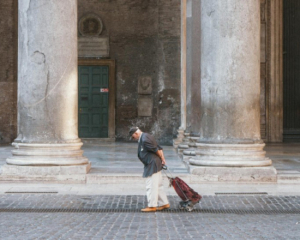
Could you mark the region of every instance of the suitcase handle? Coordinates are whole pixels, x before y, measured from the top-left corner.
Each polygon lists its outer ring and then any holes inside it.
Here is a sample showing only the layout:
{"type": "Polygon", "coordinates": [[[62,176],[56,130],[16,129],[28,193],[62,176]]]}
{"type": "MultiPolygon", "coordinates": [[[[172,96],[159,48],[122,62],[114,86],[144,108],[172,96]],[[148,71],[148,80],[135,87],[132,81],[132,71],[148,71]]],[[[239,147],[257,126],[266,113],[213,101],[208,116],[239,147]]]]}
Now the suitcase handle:
{"type": "Polygon", "coordinates": [[[172,178],[175,182],[177,186],[185,197],[187,199],[184,201],[188,201],[189,200],[183,191],[180,187],[178,183],[172,175],[171,172],[166,165],[163,165],[162,169],[165,170],[164,172],[167,177],[170,181],[170,188],[172,184],[171,185],[171,180],[172,178]],[[166,172],[167,170],[168,172],[171,176],[171,177],[168,176],[166,172]]]}
{"type": "Polygon", "coordinates": [[[163,165],[162,169],[165,170],[164,172],[168,179],[173,178],[174,178],[171,172],[166,165],[163,165]],[[166,172],[168,172],[169,173],[171,177],[170,178],[166,172]]]}

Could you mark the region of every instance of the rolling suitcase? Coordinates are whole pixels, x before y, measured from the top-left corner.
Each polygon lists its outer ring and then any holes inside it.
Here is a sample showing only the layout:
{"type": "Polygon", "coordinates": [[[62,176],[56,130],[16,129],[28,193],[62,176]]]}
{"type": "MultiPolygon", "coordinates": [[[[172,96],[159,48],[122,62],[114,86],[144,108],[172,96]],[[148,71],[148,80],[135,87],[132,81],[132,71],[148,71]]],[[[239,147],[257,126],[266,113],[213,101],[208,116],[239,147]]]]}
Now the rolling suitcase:
{"type": "Polygon", "coordinates": [[[165,166],[164,164],[163,169],[170,183],[170,186],[173,186],[174,189],[178,195],[182,200],[179,204],[179,209],[184,209],[188,211],[192,211],[194,208],[195,204],[199,203],[202,197],[201,195],[200,195],[187,185],[183,180],[178,177],[173,177],[171,173],[168,169],[166,165],[165,166]],[[167,172],[167,170],[170,175],[169,177],[167,173],[167,172]]]}

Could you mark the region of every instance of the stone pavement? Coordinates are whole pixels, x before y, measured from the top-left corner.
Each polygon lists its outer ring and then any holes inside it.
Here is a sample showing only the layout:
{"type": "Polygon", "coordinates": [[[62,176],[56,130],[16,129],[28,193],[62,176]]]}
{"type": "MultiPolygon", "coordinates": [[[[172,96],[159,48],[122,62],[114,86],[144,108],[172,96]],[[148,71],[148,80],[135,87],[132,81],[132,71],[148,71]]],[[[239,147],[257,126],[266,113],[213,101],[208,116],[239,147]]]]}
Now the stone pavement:
{"type": "MultiPolygon", "coordinates": [[[[146,206],[145,189],[145,183],[141,176],[143,167],[136,156],[136,144],[124,143],[106,143],[96,144],[90,143],[83,146],[85,153],[92,163],[91,174],[96,176],[108,174],[136,176],[134,184],[122,182],[94,184],[65,184],[0,182],[0,239],[117,239],[168,239],[172,240],[183,239],[299,239],[300,233],[300,191],[299,182],[291,183],[199,183],[190,183],[191,187],[204,196],[194,212],[178,211],[177,207],[179,199],[174,190],[167,187],[168,182],[164,181],[166,191],[170,200],[171,210],[153,213],[141,213],[139,209],[146,206]]],[[[266,147],[267,155],[271,158],[276,169],[280,172],[289,176],[300,173],[300,161],[299,144],[273,144],[266,147]]],[[[185,167],[172,147],[164,147],[169,167],[174,175],[188,175],[185,167]]],[[[12,148],[8,146],[0,146],[0,166],[5,164],[5,158],[9,156],[12,148]]]]}
{"type": "MultiPolygon", "coordinates": [[[[169,239],[173,240],[182,239],[299,239],[300,233],[300,196],[278,197],[264,195],[222,196],[205,196],[197,207],[198,211],[192,212],[170,211],[164,211],[153,213],[142,213],[137,210],[146,205],[145,196],[135,196],[87,195],[83,196],[73,195],[41,194],[1,194],[0,199],[0,239],[7,239],[118,239],[169,239]],[[67,213],[62,210],[69,210],[67,213]],[[128,211],[121,211],[127,209],[128,211]]],[[[176,209],[179,198],[175,196],[169,196],[172,211],[176,209]]]]}
{"type": "Polygon", "coordinates": [[[6,240],[45,239],[71,239],[86,240],[113,239],[118,240],[125,239],[129,240],[138,239],[142,240],[153,239],[168,240],[191,239],[206,239],[211,240],[216,239],[245,240],[255,239],[259,240],[268,239],[277,239],[298,240],[300,235],[300,226],[299,215],[290,215],[286,214],[278,215],[245,215],[225,214],[221,215],[213,214],[183,214],[153,213],[149,214],[137,213],[39,213],[1,213],[2,218],[6,220],[0,224],[1,239],[6,240]]]}

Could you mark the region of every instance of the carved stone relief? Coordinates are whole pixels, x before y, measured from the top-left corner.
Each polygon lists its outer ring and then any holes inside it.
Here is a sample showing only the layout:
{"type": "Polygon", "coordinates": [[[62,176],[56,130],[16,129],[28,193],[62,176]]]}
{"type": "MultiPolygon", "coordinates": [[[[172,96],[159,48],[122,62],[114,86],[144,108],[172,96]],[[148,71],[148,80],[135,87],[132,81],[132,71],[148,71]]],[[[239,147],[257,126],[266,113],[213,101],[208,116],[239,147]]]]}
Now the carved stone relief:
{"type": "Polygon", "coordinates": [[[152,94],[152,81],[151,77],[147,76],[142,76],[144,77],[139,77],[138,82],[138,94],[152,94]]]}
{"type": "Polygon", "coordinates": [[[79,31],[82,36],[89,37],[95,37],[100,35],[103,29],[103,25],[102,21],[99,16],[95,15],[97,14],[90,13],[85,15],[79,20],[79,31]]]}
{"type": "Polygon", "coordinates": [[[100,36],[103,29],[103,25],[102,21],[98,15],[91,13],[89,13],[80,18],[78,26],[78,30],[80,35],[78,38],[78,56],[81,57],[109,57],[109,38],[106,36],[100,36]]]}

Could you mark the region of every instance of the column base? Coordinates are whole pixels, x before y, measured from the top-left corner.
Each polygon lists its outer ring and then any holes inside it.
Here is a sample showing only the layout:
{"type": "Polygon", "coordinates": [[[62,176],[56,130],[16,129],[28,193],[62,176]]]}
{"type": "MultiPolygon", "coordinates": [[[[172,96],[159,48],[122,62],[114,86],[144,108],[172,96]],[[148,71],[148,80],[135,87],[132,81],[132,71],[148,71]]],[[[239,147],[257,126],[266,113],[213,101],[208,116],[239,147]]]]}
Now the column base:
{"type": "Polygon", "coordinates": [[[183,141],[184,137],[184,134],[185,130],[181,129],[179,129],[177,130],[178,134],[176,139],[173,139],[173,146],[176,150],[177,149],[179,144],[183,141]]]}
{"type": "Polygon", "coordinates": [[[271,159],[265,157],[265,152],[263,149],[265,145],[264,143],[244,144],[216,144],[196,143],[197,148],[195,151],[196,157],[190,159],[188,164],[199,166],[227,167],[260,167],[273,165],[271,159]]]}
{"type": "Polygon", "coordinates": [[[188,166],[189,165],[189,161],[190,159],[195,157],[196,156],[195,153],[194,149],[190,149],[192,148],[185,150],[184,150],[182,155],[180,155],[180,156],[185,164],[188,166]]]}
{"type": "Polygon", "coordinates": [[[197,140],[200,138],[198,137],[189,136],[187,139],[189,140],[187,141],[186,141],[178,146],[178,148],[177,152],[181,155],[195,156],[195,152],[197,140]]]}
{"type": "Polygon", "coordinates": [[[190,174],[194,175],[193,181],[200,182],[277,182],[277,173],[276,169],[272,166],[266,167],[205,167],[195,166],[189,165],[190,174]]]}
{"type": "Polygon", "coordinates": [[[188,133],[184,133],[184,137],[185,136],[181,143],[178,146],[177,152],[179,155],[183,155],[183,152],[188,149],[191,148],[193,148],[195,146],[195,142],[197,141],[199,137],[194,137],[190,135],[192,134],[188,133]]]}
{"type": "Polygon", "coordinates": [[[16,148],[12,152],[13,156],[6,159],[7,164],[13,165],[28,166],[67,166],[87,164],[89,163],[88,159],[82,155],[84,150],[81,150],[82,142],[69,143],[51,144],[29,143],[22,143],[14,142],[12,145],[16,148]]]}
{"type": "Polygon", "coordinates": [[[185,150],[188,149],[189,149],[189,147],[187,143],[182,143],[178,145],[177,149],[177,153],[180,155],[182,155],[185,150]]]}
{"type": "Polygon", "coordinates": [[[86,183],[86,174],[90,171],[91,165],[90,161],[89,163],[83,165],[67,166],[26,166],[6,165],[2,166],[1,171],[0,180],[9,182],[10,181],[35,182],[47,182],[70,183],[86,183]]]}

